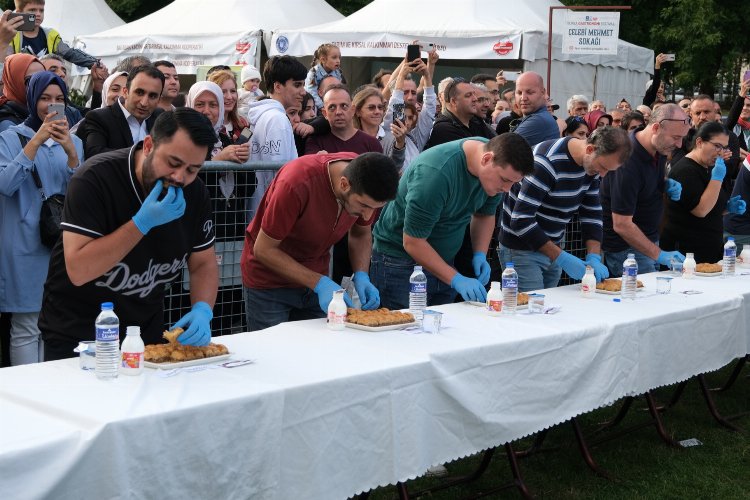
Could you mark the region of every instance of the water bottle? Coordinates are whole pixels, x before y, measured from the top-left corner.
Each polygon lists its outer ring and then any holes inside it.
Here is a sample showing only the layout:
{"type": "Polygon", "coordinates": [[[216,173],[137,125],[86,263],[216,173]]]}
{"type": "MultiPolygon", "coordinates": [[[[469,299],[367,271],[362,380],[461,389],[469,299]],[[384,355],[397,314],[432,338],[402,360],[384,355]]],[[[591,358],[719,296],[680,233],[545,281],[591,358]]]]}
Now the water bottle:
{"type": "Polygon", "coordinates": [[[327,311],[327,328],[333,330],[344,330],[347,316],[347,306],[344,297],[345,290],[341,289],[335,291],[327,311]]]}
{"type": "Polygon", "coordinates": [[[511,262],[507,262],[501,277],[502,293],[503,299],[502,310],[502,314],[515,314],[517,305],[518,289],[518,275],[514,268],[514,264],[511,262]]]}
{"type": "Polygon", "coordinates": [[[98,379],[113,379],[117,377],[119,372],[120,357],[119,344],[119,319],[113,310],[113,303],[109,302],[101,303],[101,311],[95,320],[96,340],[96,355],[95,372],[98,379]]]}
{"type": "Polygon", "coordinates": [[[683,263],[683,278],[688,279],[693,279],[696,267],[696,262],[694,258],[694,253],[687,252],[685,259],[683,263]]]}
{"type": "Polygon", "coordinates": [[[728,237],[728,241],[724,246],[724,252],[722,264],[722,277],[733,276],[735,275],[735,271],[737,247],[733,237],[728,237]]]}
{"type": "Polygon", "coordinates": [[[629,253],[623,264],[623,270],[621,288],[621,295],[622,299],[629,299],[634,300],[636,296],[637,286],[638,265],[633,253],[629,253]]]}
{"type": "Polygon", "coordinates": [[[487,295],[487,309],[489,314],[493,316],[497,316],[502,313],[503,303],[503,299],[501,286],[501,282],[491,282],[491,288],[487,295]]]}
{"type": "Polygon", "coordinates": [[[121,346],[121,359],[120,372],[124,375],[139,375],[143,372],[144,352],[145,348],[143,340],[140,336],[141,332],[139,326],[128,326],[126,329],[126,337],[121,346]]]}
{"type": "Polygon", "coordinates": [[[423,316],[423,311],[426,307],[427,303],[427,280],[426,276],[422,270],[422,266],[414,266],[414,270],[410,278],[409,308],[410,312],[415,318],[416,321],[421,323],[423,316]]]}

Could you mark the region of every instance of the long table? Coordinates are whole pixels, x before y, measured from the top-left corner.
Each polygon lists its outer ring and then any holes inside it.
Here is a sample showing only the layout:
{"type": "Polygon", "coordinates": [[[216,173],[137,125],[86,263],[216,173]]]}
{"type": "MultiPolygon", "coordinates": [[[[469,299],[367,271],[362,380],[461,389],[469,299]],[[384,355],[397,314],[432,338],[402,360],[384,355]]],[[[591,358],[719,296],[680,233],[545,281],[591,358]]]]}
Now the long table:
{"type": "Polygon", "coordinates": [[[321,320],[281,324],[265,331],[220,337],[237,359],[253,359],[256,363],[232,369],[219,368],[164,377],[154,369],[139,376],[100,382],[92,372],[79,370],[77,358],[0,370],[0,490],[6,498],[147,498],[157,495],[222,498],[317,499],[344,498],[375,487],[414,478],[430,467],[526,436],[622,398],[718,369],[748,352],[750,344],[750,277],[674,279],[670,295],[655,295],[655,273],[639,277],[646,285],[636,300],[616,302],[607,294],[584,300],[576,285],[545,290],[547,304],[563,306],[558,314],[491,317],[472,305],[455,304],[434,308],[444,312],[442,333],[329,331],[321,320]],[[684,290],[699,290],[701,294],[685,295],[684,290]]]}

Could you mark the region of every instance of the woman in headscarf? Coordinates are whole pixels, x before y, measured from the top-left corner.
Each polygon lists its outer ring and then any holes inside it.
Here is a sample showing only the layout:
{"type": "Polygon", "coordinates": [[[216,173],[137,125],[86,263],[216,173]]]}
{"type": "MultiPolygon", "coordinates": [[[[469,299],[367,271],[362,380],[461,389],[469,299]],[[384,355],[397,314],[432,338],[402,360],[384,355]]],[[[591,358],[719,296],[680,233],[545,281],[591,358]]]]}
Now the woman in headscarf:
{"type": "Polygon", "coordinates": [[[186,106],[195,109],[209,118],[219,138],[213,149],[209,153],[209,160],[220,161],[230,161],[238,163],[245,163],[249,157],[249,144],[233,145],[231,139],[223,131],[225,113],[223,91],[217,84],[209,81],[200,81],[192,85],[187,96],[186,106]]]}
{"type": "Polygon", "coordinates": [[[24,121],[28,115],[26,99],[26,81],[34,74],[45,70],[43,64],[35,56],[21,53],[9,55],[5,59],[2,74],[3,94],[0,98],[0,132],[24,121]]]}
{"type": "Polygon", "coordinates": [[[124,71],[116,71],[110,75],[104,82],[102,88],[102,102],[101,107],[105,108],[115,103],[115,101],[118,97],[123,96],[127,81],[128,73],[124,71]]]}
{"type": "Polygon", "coordinates": [[[30,171],[35,170],[39,177],[45,194],[49,196],[66,192],[68,182],[74,171],[83,162],[83,149],[81,139],[69,133],[67,119],[47,112],[50,103],[68,103],[66,86],[62,79],[51,72],[43,71],[32,75],[23,101],[27,103],[27,118],[23,123],[11,127],[0,134],[0,213],[2,217],[0,228],[0,281],[4,282],[4,287],[0,287],[0,312],[12,313],[10,358],[12,366],[43,361],[43,347],[37,323],[51,250],[43,245],[40,237],[39,222],[42,199],[30,171]]]}
{"type": "Polygon", "coordinates": [[[249,126],[246,119],[239,115],[237,105],[238,99],[237,87],[234,72],[226,70],[221,70],[213,73],[208,77],[208,81],[215,83],[222,88],[224,109],[224,122],[223,131],[231,139],[232,143],[237,143],[248,142],[240,138],[244,129],[249,126]]]}
{"type": "Polygon", "coordinates": [[[606,126],[611,126],[613,121],[612,116],[600,110],[595,110],[585,114],[584,119],[588,127],[589,131],[587,137],[589,136],[598,128],[606,126]]]}

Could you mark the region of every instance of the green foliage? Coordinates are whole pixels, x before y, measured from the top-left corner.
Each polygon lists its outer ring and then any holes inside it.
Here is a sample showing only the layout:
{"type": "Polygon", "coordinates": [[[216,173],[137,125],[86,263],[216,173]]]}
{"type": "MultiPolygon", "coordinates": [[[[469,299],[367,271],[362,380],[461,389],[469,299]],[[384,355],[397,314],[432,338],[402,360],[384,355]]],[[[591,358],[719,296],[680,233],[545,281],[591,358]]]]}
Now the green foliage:
{"type": "Polygon", "coordinates": [[[77,106],[81,107],[85,107],[86,103],[88,99],[86,95],[82,93],[79,89],[75,88],[70,88],[68,93],[68,97],[71,102],[77,106]]]}
{"type": "Polygon", "coordinates": [[[126,22],[130,22],[150,14],[168,5],[173,0],[106,0],[106,2],[112,10],[126,22]]]}
{"type": "Polygon", "coordinates": [[[346,16],[360,9],[365,6],[371,2],[371,0],[327,0],[327,4],[328,3],[342,14],[346,16]]]}

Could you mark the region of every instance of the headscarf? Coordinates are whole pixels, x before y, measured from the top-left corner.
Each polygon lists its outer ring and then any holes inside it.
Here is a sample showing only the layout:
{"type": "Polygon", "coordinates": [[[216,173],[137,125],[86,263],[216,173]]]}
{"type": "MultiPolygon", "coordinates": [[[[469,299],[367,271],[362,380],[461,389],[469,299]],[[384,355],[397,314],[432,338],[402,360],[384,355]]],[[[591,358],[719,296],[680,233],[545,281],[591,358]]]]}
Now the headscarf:
{"type": "Polygon", "coordinates": [[[584,119],[589,129],[588,135],[594,132],[597,128],[597,124],[599,120],[603,117],[608,117],[610,120],[610,125],[613,120],[610,115],[600,110],[595,110],[585,114],[584,119]]]}
{"type": "Polygon", "coordinates": [[[111,85],[115,79],[123,75],[127,77],[129,72],[123,71],[116,71],[108,76],[108,78],[104,81],[102,89],[102,101],[101,108],[105,108],[108,107],[107,100],[107,96],[111,85]]]}
{"type": "MultiPolygon", "coordinates": [[[[46,89],[51,85],[57,85],[60,89],[65,97],[65,106],[69,105],[67,94],[67,88],[63,80],[53,72],[49,71],[43,71],[33,74],[29,82],[26,93],[26,100],[29,113],[24,123],[26,125],[37,132],[43,121],[39,116],[37,110],[37,104],[39,99],[46,89]]],[[[67,118],[63,116],[62,119],[67,118]]]]}
{"type": "Polygon", "coordinates": [[[3,95],[0,99],[0,106],[5,104],[9,100],[16,102],[22,106],[26,106],[26,94],[25,75],[30,65],[34,62],[42,63],[38,58],[29,54],[20,53],[10,55],[5,58],[2,74],[3,90],[3,95]]]}
{"type": "Polygon", "coordinates": [[[208,81],[199,81],[192,85],[189,90],[186,100],[186,107],[194,108],[194,103],[201,94],[205,92],[210,92],[214,94],[218,102],[219,110],[217,122],[212,124],[217,135],[223,128],[225,111],[223,93],[222,89],[215,83],[208,81]]]}

